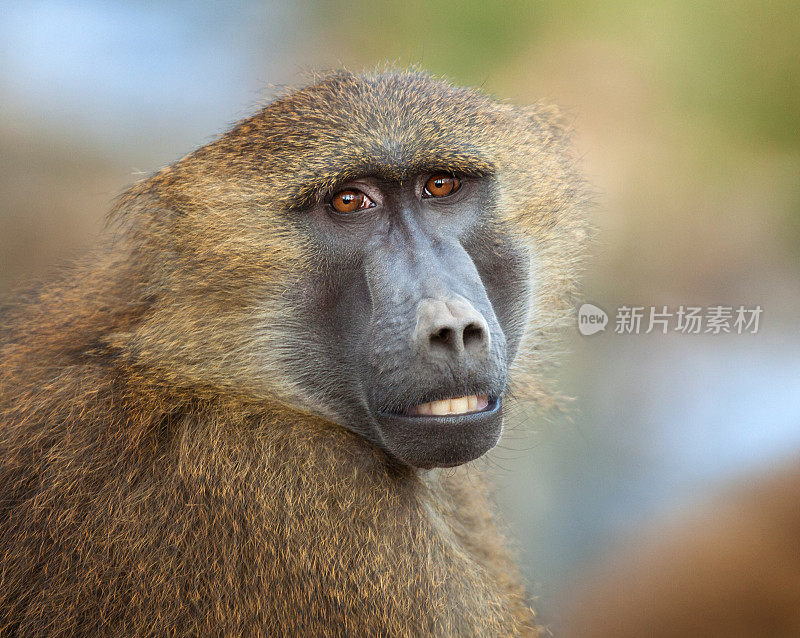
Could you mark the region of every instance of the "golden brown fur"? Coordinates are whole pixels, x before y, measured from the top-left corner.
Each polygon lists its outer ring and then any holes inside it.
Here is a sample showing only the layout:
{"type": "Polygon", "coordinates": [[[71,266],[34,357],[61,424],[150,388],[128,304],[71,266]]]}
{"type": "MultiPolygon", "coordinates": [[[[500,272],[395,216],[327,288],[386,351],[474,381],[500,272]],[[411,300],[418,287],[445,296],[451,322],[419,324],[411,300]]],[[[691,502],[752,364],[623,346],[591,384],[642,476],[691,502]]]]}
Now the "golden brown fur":
{"type": "Polygon", "coordinates": [[[515,394],[543,397],[539,365],[547,359],[542,349],[571,307],[569,297],[585,236],[582,187],[565,152],[563,134],[543,109],[521,111],[415,72],[387,72],[358,77],[343,71],[279,99],[217,140],[133,187],[119,202],[108,244],[60,280],[6,309],[0,346],[0,635],[444,635],[477,636],[534,635],[536,622],[474,469],[420,471],[394,463],[385,453],[328,419],[331,387],[309,393],[287,372],[304,354],[293,349],[291,308],[286,308],[286,293],[304,270],[319,268],[313,248],[278,211],[307,196],[296,184],[327,185],[333,165],[355,166],[388,139],[410,154],[446,153],[446,139],[462,137],[493,161],[507,232],[529,241],[536,280],[525,347],[517,359],[511,382],[515,394]],[[353,111],[339,122],[353,93],[376,98],[389,115],[376,121],[375,110],[353,111]],[[415,133],[413,123],[424,116],[438,119],[437,128],[415,133]]]}

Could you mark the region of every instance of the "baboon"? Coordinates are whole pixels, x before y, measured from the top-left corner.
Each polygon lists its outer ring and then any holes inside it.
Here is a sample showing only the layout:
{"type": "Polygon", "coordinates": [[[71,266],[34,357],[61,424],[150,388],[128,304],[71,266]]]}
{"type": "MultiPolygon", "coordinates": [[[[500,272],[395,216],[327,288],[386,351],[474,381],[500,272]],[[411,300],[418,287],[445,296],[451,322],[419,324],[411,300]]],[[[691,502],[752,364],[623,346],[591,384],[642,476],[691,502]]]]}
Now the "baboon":
{"type": "Polygon", "coordinates": [[[214,141],[129,188],[112,210],[107,242],[68,272],[7,308],[3,323],[0,413],[0,632],[4,635],[535,636],[538,625],[475,467],[465,465],[496,445],[511,397],[549,400],[542,373],[555,332],[571,312],[571,291],[587,234],[583,213],[586,196],[557,113],[541,106],[517,108],[415,70],[380,69],[364,75],[333,71],[279,97],[214,141]]]}

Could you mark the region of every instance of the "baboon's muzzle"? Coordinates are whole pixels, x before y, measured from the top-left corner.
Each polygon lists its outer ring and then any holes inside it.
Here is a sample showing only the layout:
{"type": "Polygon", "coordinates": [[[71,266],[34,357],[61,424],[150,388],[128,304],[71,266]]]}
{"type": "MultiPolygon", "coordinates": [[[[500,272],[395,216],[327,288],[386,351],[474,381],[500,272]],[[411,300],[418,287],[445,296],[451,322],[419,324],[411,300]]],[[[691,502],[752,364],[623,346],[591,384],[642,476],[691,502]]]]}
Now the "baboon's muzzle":
{"type": "Polygon", "coordinates": [[[479,275],[468,253],[455,238],[406,233],[403,242],[385,241],[371,253],[367,270],[372,306],[370,337],[370,363],[365,385],[370,390],[371,406],[382,444],[390,453],[410,465],[425,467],[458,465],[479,457],[495,445],[502,430],[501,398],[506,378],[506,342],[479,275]]]}

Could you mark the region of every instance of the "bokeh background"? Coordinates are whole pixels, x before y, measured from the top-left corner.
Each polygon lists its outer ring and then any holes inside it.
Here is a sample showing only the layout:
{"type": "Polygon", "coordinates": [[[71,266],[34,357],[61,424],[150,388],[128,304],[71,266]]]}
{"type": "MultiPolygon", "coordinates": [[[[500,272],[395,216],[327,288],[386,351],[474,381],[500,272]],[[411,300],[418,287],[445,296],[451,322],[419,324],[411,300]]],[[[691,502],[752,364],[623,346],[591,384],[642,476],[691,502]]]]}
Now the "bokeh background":
{"type": "Polygon", "coordinates": [[[600,232],[587,269],[583,297],[612,314],[609,329],[588,338],[569,330],[560,387],[575,398],[565,413],[548,418],[520,411],[491,459],[503,515],[519,542],[521,559],[545,621],[552,621],[569,582],[612,547],[652,519],[677,512],[730,481],[744,481],[800,457],[800,29],[800,3],[795,1],[621,0],[406,2],[358,2],[128,1],[25,1],[0,3],[0,296],[85,250],[97,237],[112,198],[130,183],[204,143],[264,102],[281,86],[302,82],[307,71],[345,66],[361,70],[385,61],[416,65],[521,104],[543,100],[558,104],[574,124],[577,149],[598,197],[593,219],[600,232]],[[763,307],[758,334],[698,335],[616,335],[613,313],[618,306],[708,305],[763,307]]]}

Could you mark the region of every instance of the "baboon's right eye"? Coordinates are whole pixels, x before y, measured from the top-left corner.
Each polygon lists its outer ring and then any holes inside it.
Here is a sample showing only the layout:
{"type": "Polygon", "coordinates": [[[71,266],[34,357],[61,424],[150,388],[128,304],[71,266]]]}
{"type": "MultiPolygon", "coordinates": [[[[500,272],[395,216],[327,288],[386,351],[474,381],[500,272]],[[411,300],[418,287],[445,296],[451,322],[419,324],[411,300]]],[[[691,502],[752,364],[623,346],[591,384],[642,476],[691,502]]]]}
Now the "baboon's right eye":
{"type": "Polygon", "coordinates": [[[354,189],[345,189],[334,195],[330,204],[334,210],[340,213],[351,213],[362,209],[371,208],[375,206],[374,202],[361,191],[354,189]]]}

